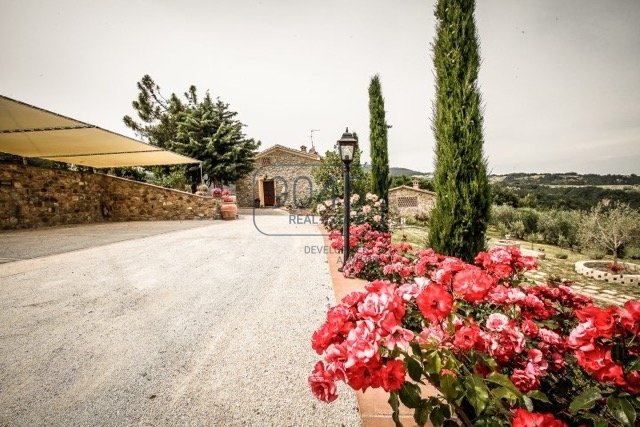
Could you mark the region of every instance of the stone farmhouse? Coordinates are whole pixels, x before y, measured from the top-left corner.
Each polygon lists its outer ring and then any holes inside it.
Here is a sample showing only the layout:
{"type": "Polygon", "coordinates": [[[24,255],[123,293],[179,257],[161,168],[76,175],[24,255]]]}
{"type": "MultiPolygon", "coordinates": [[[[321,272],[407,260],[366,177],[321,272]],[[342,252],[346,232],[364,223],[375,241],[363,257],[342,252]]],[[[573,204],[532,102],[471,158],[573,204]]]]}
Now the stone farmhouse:
{"type": "Polygon", "coordinates": [[[308,152],[306,146],[302,146],[299,150],[277,144],[255,155],[255,169],[246,176],[236,182],[236,194],[237,202],[240,207],[295,207],[304,206],[309,200],[313,192],[317,190],[317,186],[313,179],[312,170],[321,163],[321,157],[312,147],[308,152]]]}
{"type": "Polygon", "coordinates": [[[426,190],[420,189],[418,185],[418,181],[414,179],[412,187],[406,186],[401,186],[389,189],[388,193],[390,210],[398,213],[400,217],[404,218],[428,215],[435,206],[436,198],[436,193],[426,190]]]}

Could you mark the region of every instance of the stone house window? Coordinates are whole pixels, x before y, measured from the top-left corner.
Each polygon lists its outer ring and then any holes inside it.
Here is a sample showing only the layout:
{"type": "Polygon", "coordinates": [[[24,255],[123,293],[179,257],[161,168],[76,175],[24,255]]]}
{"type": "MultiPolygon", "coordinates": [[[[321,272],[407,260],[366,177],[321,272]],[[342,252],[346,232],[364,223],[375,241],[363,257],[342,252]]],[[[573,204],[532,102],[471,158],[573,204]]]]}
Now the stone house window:
{"type": "Polygon", "coordinates": [[[418,198],[416,197],[398,197],[398,207],[403,208],[418,207],[418,198]]]}
{"type": "Polygon", "coordinates": [[[260,165],[263,166],[267,166],[271,165],[271,158],[268,157],[264,157],[260,159],[260,165]]]}

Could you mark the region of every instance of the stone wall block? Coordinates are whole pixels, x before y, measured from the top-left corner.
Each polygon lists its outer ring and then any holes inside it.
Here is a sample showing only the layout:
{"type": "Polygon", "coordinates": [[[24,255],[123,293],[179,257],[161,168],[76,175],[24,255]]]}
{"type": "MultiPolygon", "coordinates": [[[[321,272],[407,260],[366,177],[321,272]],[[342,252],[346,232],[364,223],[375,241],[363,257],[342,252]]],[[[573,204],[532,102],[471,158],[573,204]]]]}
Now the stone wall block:
{"type": "Polygon", "coordinates": [[[1,163],[0,168],[0,229],[10,229],[92,222],[115,221],[197,219],[220,219],[220,202],[209,197],[198,196],[187,193],[102,174],[85,173],[54,169],[45,169],[22,165],[1,163]],[[166,202],[165,208],[159,205],[166,202]]]}

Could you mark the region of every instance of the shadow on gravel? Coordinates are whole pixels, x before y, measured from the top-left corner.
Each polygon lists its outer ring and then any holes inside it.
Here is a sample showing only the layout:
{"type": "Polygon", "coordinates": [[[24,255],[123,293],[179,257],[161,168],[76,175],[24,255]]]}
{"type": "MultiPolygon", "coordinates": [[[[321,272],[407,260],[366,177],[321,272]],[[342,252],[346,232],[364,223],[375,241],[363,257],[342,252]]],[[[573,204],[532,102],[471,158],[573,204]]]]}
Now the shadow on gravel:
{"type": "Polygon", "coordinates": [[[74,225],[24,230],[6,231],[0,231],[0,264],[9,262],[48,256],[78,250],[129,240],[137,239],[177,231],[224,223],[222,221],[198,220],[190,221],[151,221],[107,223],[74,225]]]}

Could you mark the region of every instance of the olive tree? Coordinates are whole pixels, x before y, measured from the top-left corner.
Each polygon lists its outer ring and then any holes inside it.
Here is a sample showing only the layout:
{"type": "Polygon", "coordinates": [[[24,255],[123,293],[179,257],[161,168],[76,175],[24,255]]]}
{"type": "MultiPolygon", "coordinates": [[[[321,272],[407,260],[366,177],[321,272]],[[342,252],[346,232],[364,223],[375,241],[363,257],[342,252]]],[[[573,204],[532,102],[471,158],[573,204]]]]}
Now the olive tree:
{"type": "Polygon", "coordinates": [[[613,262],[616,263],[621,249],[626,245],[638,244],[640,237],[640,211],[632,208],[627,204],[623,203],[613,204],[609,205],[600,201],[585,217],[580,227],[580,240],[585,248],[604,249],[610,252],[613,256],[613,262]]]}

